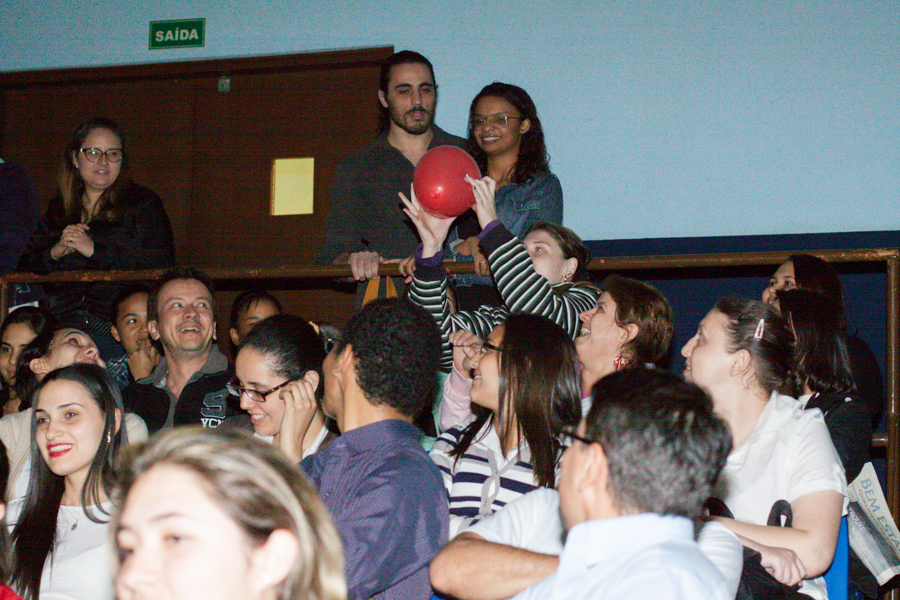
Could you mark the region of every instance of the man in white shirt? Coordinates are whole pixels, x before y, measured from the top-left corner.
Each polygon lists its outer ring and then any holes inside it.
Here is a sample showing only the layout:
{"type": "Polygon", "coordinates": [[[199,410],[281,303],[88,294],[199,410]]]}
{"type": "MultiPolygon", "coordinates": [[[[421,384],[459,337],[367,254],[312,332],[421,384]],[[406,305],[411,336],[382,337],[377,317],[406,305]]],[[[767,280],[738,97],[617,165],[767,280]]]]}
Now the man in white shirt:
{"type": "Polygon", "coordinates": [[[741,562],[740,544],[726,532],[705,528],[700,539],[707,538],[702,552],[694,540],[692,518],[696,517],[730,449],[730,437],[724,424],[713,415],[709,398],[697,388],[668,373],[631,368],[602,380],[594,390],[595,405],[572,439],[577,439],[563,457],[559,496],[550,490],[537,490],[455,540],[432,562],[431,575],[434,588],[467,600],[509,597],[529,586],[520,598],[733,598],[741,562]],[[555,556],[561,545],[560,529],[546,510],[557,502],[569,535],[560,557],[555,556]],[[524,528],[524,534],[510,535],[511,522],[526,522],[544,518],[544,527],[524,528]],[[707,557],[721,555],[715,565],[728,573],[728,583],[707,557]],[[484,577],[486,571],[497,573],[493,565],[504,565],[503,576],[484,577]],[[490,542],[501,538],[518,548],[490,542]]]}

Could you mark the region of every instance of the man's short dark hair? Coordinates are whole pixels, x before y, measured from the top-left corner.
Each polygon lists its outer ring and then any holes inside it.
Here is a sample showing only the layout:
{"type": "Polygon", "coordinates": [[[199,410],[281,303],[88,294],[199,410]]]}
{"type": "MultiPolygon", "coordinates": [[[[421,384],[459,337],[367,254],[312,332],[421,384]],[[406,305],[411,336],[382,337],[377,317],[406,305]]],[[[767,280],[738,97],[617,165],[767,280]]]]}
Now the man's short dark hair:
{"type": "Polygon", "coordinates": [[[371,404],[386,404],[408,416],[414,416],[431,402],[436,385],[441,346],[440,334],[432,317],[422,308],[402,298],[373,301],[352,315],[334,351],[339,354],[349,345],[356,359],[356,381],[371,404]]]}
{"type": "Polygon", "coordinates": [[[236,298],[232,306],[230,317],[231,327],[238,328],[238,319],[254,305],[261,301],[266,301],[271,303],[280,314],[284,311],[279,300],[268,291],[260,289],[251,289],[241,292],[236,298]]]}
{"type": "MultiPolygon", "coordinates": [[[[397,65],[406,64],[421,64],[427,67],[435,84],[435,90],[437,86],[432,63],[424,56],[418,52],[407,50],[402,50],[385,59],[381,66],[379,80],[379,88],[382,93],[387,96],[392,69],[397,65]]],[[[379,131],[383,132],[388,130],[390,126],[390,117],[389,110],[378,103],[379,111],[379,131]]]]}
{"type": "Polygon", "coordinates": [[[192,267],[176,267],[164,273],[155,283],[150,290],[148,300],[148,321],[158,321],[158,299],[160,291],[167,283],[177,280],[195,280],[205,286],[209,292],[211,299],[211,309],[215,314],[215,290],[213,282],[204,272],[192,267]]]}
{"type": "Polygon", "coordinates": [[[650,512],[662,515],[676,515],[694,519],[699,516],[731,449],[731,436],[726,424],[714,413],[711,398],[698,387],[669,372],[638,367],[619,371],[600,380],[593,388],[593,404],[586,418],[586,438],[599,443],[607,458],[609,469],[608,491],[623,515],[650,512]]]}
{"type": "Polygon", "coordinates": [[[110,322],[115,326],[118,320],[120,308],[122,304],[132,296],[139,293],[145,293],[149,295],[151,290],[150,284],[142,282],[130,284],[116,295],[110,306],[110,322]]]}

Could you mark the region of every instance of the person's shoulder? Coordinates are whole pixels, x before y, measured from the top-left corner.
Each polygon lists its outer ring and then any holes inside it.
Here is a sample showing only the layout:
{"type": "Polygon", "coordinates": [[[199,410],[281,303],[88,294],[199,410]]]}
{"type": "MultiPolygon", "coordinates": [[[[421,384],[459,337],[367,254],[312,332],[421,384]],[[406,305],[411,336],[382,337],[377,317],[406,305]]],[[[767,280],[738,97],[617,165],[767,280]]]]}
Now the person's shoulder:
{"type": "Polygon", "coordinates": [[[387,150],[387,142],[384,134],[378,134],[369,144],[350,154],[340,161],[337,167],[339,171],[350,172],[356,171],[365,168],[374,160],[384,154],[387,150]]]}
{"type": "Polygon", "coordinates": [[[465,149],[468,141],[464,138],[448,133],[436,125],[433,125],[433,140],[430,147],[434,147],[444,145],[450,145],[465,149]]]}

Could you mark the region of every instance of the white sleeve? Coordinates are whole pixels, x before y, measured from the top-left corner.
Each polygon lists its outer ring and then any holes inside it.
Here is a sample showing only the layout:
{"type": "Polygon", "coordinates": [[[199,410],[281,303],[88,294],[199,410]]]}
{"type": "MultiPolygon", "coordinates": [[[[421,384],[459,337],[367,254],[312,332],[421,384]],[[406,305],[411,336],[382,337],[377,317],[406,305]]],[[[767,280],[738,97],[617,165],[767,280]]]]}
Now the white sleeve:
{"type": "Polygon", "coordinates": [[[714,565],[724,578],[732,596],[736,595],[743,568],[743,548],[737,536],[721,523],[711,521],[703,525],[697,537],[697,541],[701,551],[714,565]]]}
{"type": "Polygon", "coordinates": [[[556,491],[548,488],[538,488],[517,499],[492,515],[481,520],[465,531],[475,533],[490,542],[507,545],[537,553],[557,555],[561,554],[563,549],[563,526],[559,513],[559,496],[556,491]]]}

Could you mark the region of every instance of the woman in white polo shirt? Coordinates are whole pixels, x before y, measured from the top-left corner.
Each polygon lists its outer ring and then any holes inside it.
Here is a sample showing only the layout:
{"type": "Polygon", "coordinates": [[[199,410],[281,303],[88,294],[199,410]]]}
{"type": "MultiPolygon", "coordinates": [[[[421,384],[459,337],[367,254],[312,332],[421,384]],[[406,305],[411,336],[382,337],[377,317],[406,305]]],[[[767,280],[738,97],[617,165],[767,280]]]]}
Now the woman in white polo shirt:
{"type": "MultiPolygon", "coordinates": [[[[797,387],[790,326],[772,307],[756,300],[724,299],[701,322],[697,333],[681,350],[686,359],[685,377],[709,391],[717,413],[728,423],[735,441],[715,494],[734,518],[718,518],[738,536],[745,547],[760,553],[759,565],[780,583],[790,587],[801,583],[799,597],[828,598],[821,575],[830,566],[836,546],[841,516],[846,509],[846,484],[843,470],[820,412],[806,411],[794,397],[797,387]],[[785,526],[789,514],[790,526],[785,526]]],[[[751,561],[746,560],[745,575],[751,561]]]]}

